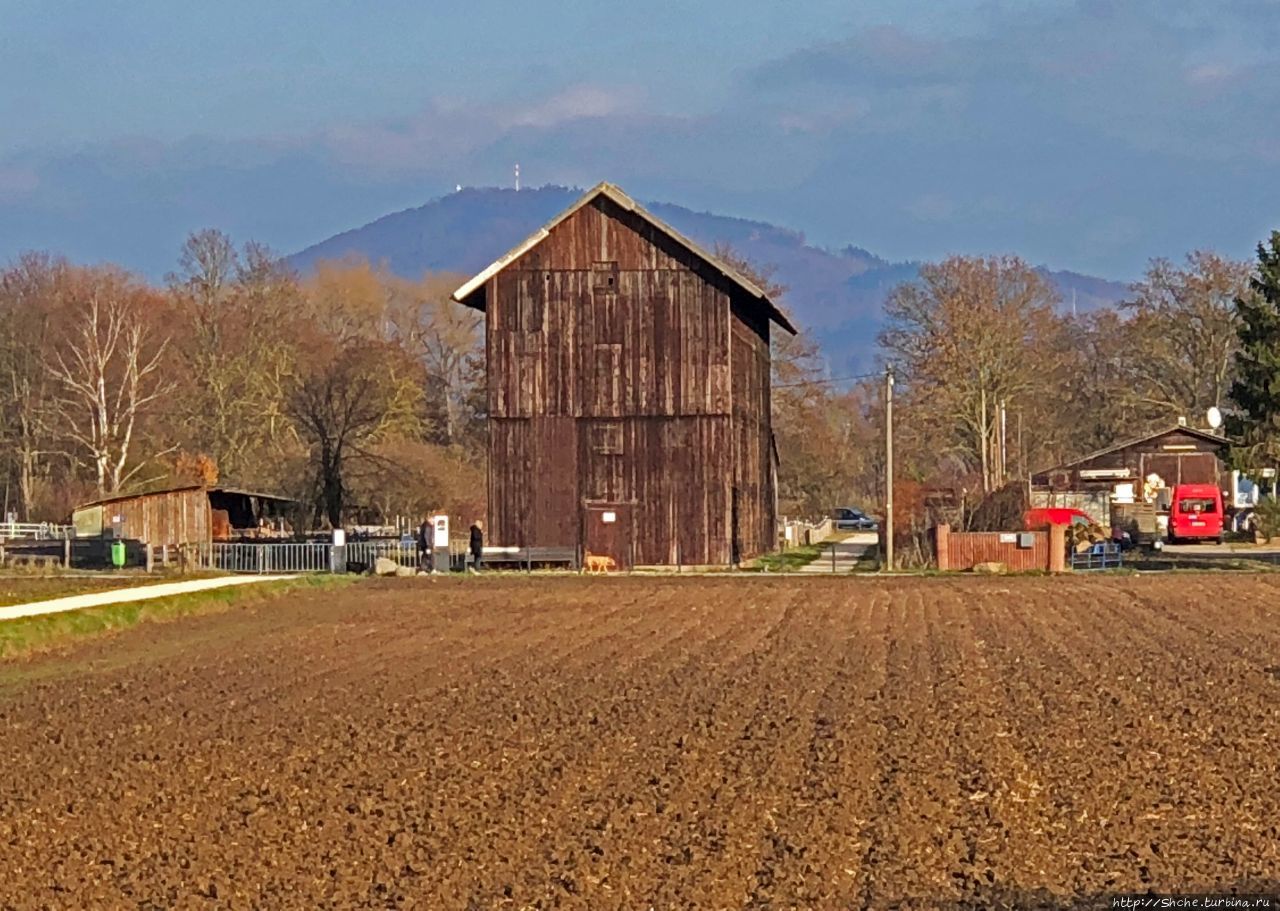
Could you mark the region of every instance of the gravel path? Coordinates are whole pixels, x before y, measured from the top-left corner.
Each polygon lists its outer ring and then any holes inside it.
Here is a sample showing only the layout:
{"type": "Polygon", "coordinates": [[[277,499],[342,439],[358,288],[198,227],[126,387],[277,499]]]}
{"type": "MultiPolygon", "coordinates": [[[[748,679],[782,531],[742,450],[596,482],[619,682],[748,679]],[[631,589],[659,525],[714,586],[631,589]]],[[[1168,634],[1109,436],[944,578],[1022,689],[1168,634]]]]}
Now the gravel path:
{"type": "Polygon", "coordinates": [[[799,569],[799,572],[808,574],[823,573],[849,573],[856,567],[867,553],[877,546],[878,538],[876,532],[858,532],[850,535],[842,541],[835,542],[830,546],[834,548],[834,563],[830,549],[825,550],[817,559],[799,569]]]}

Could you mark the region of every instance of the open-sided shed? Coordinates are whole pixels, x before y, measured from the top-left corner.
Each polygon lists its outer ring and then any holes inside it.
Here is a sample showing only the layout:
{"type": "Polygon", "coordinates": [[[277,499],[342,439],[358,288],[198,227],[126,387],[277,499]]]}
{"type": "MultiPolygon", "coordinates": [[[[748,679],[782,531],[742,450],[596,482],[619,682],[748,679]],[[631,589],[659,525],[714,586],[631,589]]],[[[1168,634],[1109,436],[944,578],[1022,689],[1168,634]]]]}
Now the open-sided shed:
{"type": "Polygon", "coordinates": [[[199,485],[188,485],[157,491],[113,496],[77,507],[72,514],[77,537],[96,537],[118,533],[121,537],[145,542],[155,546],[201,545],[220,540],[231,540],[248,535],[257,536],[265,530],[279,528],[277,520],[293,501],[278,496],[226,487],[206,487],[199,485]]]}

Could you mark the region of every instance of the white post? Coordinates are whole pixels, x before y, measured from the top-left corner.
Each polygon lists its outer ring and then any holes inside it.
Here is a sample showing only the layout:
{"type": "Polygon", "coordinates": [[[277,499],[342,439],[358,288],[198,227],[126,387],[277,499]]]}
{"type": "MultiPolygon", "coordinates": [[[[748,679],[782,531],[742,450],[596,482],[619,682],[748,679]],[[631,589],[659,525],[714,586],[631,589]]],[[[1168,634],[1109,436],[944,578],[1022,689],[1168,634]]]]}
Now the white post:
{"type": "Polygon", "coordinates": [[[893,510],[894,506],[893,449],[893,397],[894,377],[892,365],[886,368],[885,406],[886,486],[886,500],[884,556],[882,569],[892,571],[894,566],[894,545],[893,541],[894,529],[893,510]]]}

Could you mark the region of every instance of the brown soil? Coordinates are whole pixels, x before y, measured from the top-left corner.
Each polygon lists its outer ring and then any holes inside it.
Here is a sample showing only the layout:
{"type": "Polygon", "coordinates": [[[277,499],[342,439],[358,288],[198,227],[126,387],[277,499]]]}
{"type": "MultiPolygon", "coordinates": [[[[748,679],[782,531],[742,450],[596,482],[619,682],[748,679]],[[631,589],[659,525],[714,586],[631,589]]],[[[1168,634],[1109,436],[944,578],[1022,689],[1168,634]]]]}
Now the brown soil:
{"type": "Polygon", "coordinates": [[[140,628],[4,668],[0,702],[0,908],[771,909],[1093,907],[1117,891],[1280,891],[1280,577],[1177,576],[1094,579],[544,579],[388,580],[327,595],[299,594],[229,613],[140,628]]]}

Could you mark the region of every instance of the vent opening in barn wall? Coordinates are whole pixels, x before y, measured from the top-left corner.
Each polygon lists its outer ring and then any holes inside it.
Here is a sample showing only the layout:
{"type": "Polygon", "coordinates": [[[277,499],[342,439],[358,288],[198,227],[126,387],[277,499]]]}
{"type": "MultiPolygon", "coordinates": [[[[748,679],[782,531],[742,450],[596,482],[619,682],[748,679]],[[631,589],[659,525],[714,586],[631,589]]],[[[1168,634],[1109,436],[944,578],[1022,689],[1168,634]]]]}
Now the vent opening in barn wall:
{"type": "Polygon", "coordinates": [[[497,545],[567,547],[613,557],[618,565],[727,565],[774,548],[776,499],[770,405],[770,335],[773,326],[795,333],[785,314],[754,283],[638,206],[618,188],[601,183],[542,229],[455,291],[454,299],[486,313],[490,539],[497,545]]]}

